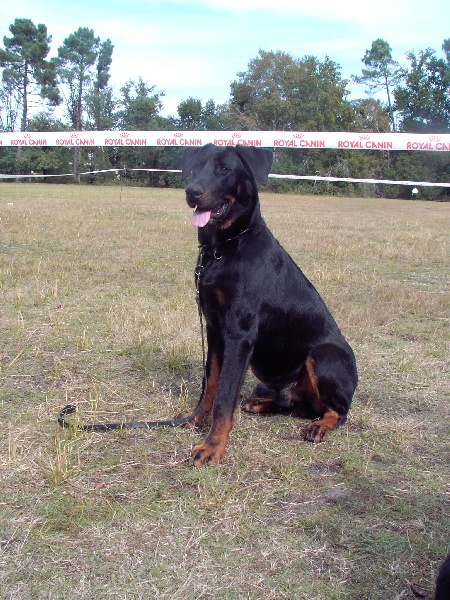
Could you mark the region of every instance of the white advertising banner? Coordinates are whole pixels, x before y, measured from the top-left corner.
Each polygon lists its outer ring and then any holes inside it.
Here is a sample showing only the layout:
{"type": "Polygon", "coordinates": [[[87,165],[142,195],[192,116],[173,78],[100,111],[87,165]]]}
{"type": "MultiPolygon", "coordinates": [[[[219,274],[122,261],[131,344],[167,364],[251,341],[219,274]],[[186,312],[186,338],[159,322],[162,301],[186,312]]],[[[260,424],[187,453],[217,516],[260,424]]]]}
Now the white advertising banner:
{"type": "Polygon", "coordinates": [[[209,143],[224,147],[238,145],[274,148],[297,148],[387,150],[444,151],[450,151],[450,134],[365,133],[341,132],[295,132],[273,131],[89,131],[75,132],[0,132],[0,147],[36,147],[55,146],[71,148],[76,146],[85,147],[94,146],[113,147],[176,147],[199,146],[209,143]]]}

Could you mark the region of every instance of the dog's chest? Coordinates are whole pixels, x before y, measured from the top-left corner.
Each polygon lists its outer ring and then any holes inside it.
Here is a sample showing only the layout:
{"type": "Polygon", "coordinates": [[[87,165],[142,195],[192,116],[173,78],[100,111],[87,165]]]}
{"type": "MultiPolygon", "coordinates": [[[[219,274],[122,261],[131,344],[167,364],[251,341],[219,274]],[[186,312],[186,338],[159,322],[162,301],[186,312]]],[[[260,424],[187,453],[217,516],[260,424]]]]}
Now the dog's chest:
{"type": "Polygon", "coordinates": [[[226,311],[233,305],[240,282],[239,272],[236,268],[237,260],[227,255],[215,255],[212,253],[207,256],[203,257],[201,266],[196,268],[196,285],[202,310],[206,318],[222,315],[226,311]]]}

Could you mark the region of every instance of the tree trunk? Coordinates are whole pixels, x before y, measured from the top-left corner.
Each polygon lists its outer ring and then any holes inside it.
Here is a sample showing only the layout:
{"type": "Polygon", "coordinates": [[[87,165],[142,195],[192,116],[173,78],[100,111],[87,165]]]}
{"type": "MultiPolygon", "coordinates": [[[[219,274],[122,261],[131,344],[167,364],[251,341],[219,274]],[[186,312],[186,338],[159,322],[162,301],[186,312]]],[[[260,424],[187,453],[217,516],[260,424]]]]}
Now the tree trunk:
{"type": "Polygon", "coordinates": [[[388,108],[390,120],[391,122],[392,130],[395,134],[396,128],[394,116],[391,101],[390,95],[389,84],[387,75],[385,75],[385,84],[387,93],[388,103],[388,108]]]}
{"type": "MultiPolygon", "coordinates": [[[[27,90],[28,68],[28,64],[26,61],[25,63],[23,81],[22,95],[23,101],[23,106],[21,124],[21,132],[26,132],[27,118],[28,105],[27,98],[27,90]]],[[[22,147],[18,145],[16,156],[16,160],[19,161],[21,156],[22,151],[22,147]]]]}
{"type": "Polygon", "coordinates": [[[80,183],[79,166],[79,154],[80,148],[76,147],[75,146],[73,153],[73,172],[74,182],[76,183],[80,183]]]}
{"type": "MultiPolygon", "coordinates": [[[[83,107],[82,103],[83,93],[83,89],[82,78],[80,78],[80,83],[78,91],[78,97],[76,103],[75,128],[78,132],[82,130],[82,113],[83,107]]],[[[73,171],[74,179],[75,183],[80,183],[79,166],[80,164],[81,148],[75,146],[74,150],[73,171]]]]}

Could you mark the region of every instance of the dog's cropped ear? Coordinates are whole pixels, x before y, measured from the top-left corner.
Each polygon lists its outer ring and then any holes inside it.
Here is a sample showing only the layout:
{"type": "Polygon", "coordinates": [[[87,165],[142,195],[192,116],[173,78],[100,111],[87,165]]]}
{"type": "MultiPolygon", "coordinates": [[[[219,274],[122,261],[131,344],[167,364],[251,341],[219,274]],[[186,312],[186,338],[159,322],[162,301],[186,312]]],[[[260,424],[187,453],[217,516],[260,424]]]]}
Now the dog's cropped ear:
{"type": "Polygon", "coordinates": [[[273,160],[273,152],[267,149],[236,145],[236,151],[245,164],[246,163],[252,172],[257,182],[265,185],[267,182],[273,160]]]}
{"type": "Polygon", "coordinates": [[[199,164],[204,160],[206,161],[212,152],[213,153],[216,149],[213,144],[206,144],[205,146],[197,147],[187,147],[184,151],[181,162],[182,170],[181,179],[184,179],[191,173],[195,166],[199,164]]]}
{"type": "Polygon", "coordinates": [[[181,165],[182,169],[181,178],[183,181],[191,172],[198,159],[198,156],[202,148],[194,147],[189,147],[184,150],[182,157],[181,165]]]}

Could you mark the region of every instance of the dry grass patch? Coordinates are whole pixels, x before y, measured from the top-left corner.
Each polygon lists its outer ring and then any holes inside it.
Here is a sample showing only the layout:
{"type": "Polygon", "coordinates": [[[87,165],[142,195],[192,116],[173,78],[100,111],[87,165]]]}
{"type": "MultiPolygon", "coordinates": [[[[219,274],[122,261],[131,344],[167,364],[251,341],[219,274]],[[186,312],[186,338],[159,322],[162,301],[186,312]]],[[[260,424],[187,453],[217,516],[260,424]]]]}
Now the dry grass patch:
{"type": "MultiPolygon", "coordinates": [[[[421,587],[431,599],[436,566],[449,549],[448,370],[449,343],[448,234],[450,227],[450,205],[436,203],[306,197],[262,194],[262,211],[272,230],[318,288],[355,349],[361,381],[347,423],[326,444],[314,446],[301,440],[302,422],[283,416],[259,417],[238,414],[224,460],[217,468],[189,469],[183,461],[201,434],[191,430],[160,430],[91,434],[57,430],[56,412],[64,403],[78,402],[82,418],[117,419],[168,418],[197,400],[201,379],[201,347],[192,273],[196,258],[196,237],[180,190],[22,184],[0,184],[0,288],[2,317],[0,321],[0,450],[2,490],[0,501],[0,596],[9,599],[50,598],[267,599],[307,600],[414,598],[408,581],[421,587]]],[[[244,392],[255,383],[249,375],[244,392]]]]}

